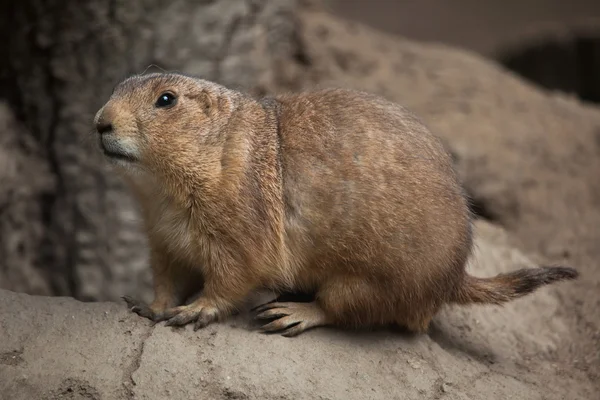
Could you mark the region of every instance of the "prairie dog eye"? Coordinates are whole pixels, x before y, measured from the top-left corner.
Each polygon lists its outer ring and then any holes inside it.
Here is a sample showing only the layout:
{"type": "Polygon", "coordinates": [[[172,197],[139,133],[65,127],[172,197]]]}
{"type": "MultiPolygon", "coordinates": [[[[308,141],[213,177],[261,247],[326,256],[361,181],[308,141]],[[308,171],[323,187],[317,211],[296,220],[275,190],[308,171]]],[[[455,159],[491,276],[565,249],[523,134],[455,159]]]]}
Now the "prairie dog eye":
{"type": "Polygon", "coordinates": [[[171,107],[175,105],[177,101],[177,99],[175,95],[169,92],[164,92],[166,93],[161,94],[154,105],[158,108],[164,108],[171,107]]]}

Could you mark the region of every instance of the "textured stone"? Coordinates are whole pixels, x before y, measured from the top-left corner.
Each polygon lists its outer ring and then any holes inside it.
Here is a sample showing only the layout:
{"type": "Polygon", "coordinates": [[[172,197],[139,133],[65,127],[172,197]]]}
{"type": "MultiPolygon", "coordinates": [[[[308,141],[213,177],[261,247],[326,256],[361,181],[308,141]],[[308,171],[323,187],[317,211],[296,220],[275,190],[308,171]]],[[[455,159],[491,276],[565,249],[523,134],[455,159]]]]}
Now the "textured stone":
{"type": "MultiPolygon", "coordinates": [[[[129,399],[258,399],[262,400],[309,399],[470,399],[474,398],[591,399],[595,389],[582,372],[567,371],[560,365],[549,362],[566,331],[565,322],[557,313],[557,300],[550,290],[542,289],[535,294],[502,307],[473,307],[448,309],[438,316],[430,335],[411,335],[395,330],[379,330],[371,332],[353,332],[324,328],[316,329],[294,338],[259,334],[248,312],[196,332],[191,328],[166,328],[162,323],[154,326],[115,303],[83,303],[65,298],[35,297],[0,290],[0,338],[0,393],[11,399],[49,398],[129,399]]],[[[484,221],[477,224],[477,252],[470,266],[472,272],[482,276],[489,276],[509,269],[515,264],[526,266],[533,264],[525,255],[506,244],[506,233],[484,221]]]]}

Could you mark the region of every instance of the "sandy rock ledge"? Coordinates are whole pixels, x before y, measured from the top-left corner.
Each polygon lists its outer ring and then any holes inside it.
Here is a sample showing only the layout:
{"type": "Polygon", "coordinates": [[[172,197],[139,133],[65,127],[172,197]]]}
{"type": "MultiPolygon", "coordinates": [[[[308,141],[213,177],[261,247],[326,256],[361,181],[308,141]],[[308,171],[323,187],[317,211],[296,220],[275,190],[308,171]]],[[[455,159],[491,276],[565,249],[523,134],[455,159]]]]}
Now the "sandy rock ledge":
{"type": "MultiPolygon", "coordinates": [[[[552,361],[557,347],[566,345],[563,339],[567,328],[556,314],[558,303],[550,288],[544,288],[533,295],[504,307],[476,307],[446,310],[439,315],[429,335],[413,336],[397,330],[382,330],[375,332],[346,332],[330,329],[317,329],[293,339],[257,333],[247,313],[197,332],[190,328],[174,329],[152,324],[128,312],[122,303],[84,303],[68,298],[43,297],[0,291],[0,338],[0,392],[5,399],[235,399],[479,399],[487,398],[548,399],[590,399],[593,389],[585,376],[565,372],[552,361]]],[[[470,269],[479,276],[487,276],[522,265],[532,265],[526,256],[507,245],[507,234],[490,224],[477,222],[477,250],[470,269]]]]}

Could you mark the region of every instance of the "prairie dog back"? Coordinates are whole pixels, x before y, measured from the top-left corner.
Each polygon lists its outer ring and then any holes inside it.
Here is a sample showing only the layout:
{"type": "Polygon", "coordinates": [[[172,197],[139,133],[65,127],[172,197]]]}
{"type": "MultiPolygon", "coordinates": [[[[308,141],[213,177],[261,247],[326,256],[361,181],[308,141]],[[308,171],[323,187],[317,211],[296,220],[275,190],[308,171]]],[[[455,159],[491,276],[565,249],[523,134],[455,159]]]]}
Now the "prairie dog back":
{"type": "Polygon", "coordinates": [[[464,265],[471,251],[471,217],[466,198],[452,167],[451,160],[438,139],[409,111],[395,104],[369,94],[341,89],[330,89],[297,95],[278,97],[281,104],[280,124],[284,189],[287,209],[286,220],[290,244],[299,254],[293,258],[303,260],[309,273],[304,272],[297,277],[298,284],[305,290],[314,290],[314,284],[338,275],[342,277],[339,286],[358,294],[369,292],[362,301],[383,305],[377,309],[368,306],[355,325],[389,322],[399,304],[404,303],[406,308],[414,308],[413,301],[430,302],[433,309],[446,302],[463,279],[464,265]],[[405,298],[390,302],[396,292],[405,298]]]}

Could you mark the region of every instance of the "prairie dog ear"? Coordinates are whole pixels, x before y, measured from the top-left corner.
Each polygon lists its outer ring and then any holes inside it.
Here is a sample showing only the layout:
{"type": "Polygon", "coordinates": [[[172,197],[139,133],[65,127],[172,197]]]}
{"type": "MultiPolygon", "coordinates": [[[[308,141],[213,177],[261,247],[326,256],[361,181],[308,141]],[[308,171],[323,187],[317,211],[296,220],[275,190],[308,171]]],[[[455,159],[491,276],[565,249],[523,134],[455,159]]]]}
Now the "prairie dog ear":
{"type": "Polygon", "coordinates": [[[216,110],[217,103],[217,99],[211,94],[206,90],[202,90],[199,94],[193,97],[201,108],[202,111],[208,116],[213,115],[216,110]]]}

